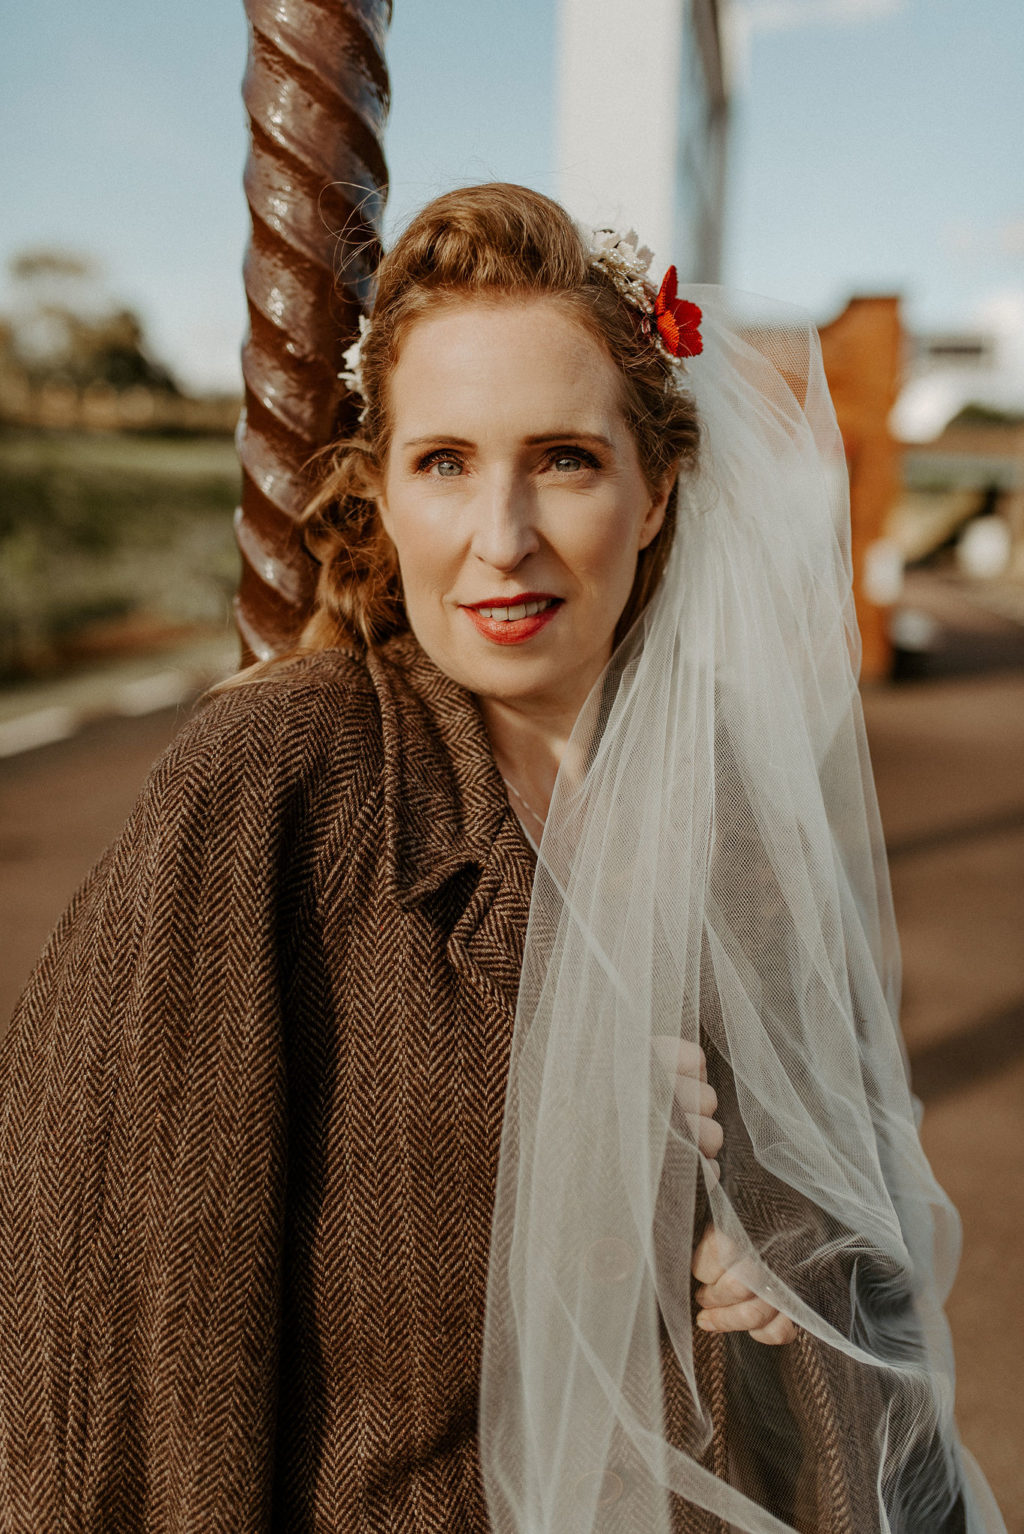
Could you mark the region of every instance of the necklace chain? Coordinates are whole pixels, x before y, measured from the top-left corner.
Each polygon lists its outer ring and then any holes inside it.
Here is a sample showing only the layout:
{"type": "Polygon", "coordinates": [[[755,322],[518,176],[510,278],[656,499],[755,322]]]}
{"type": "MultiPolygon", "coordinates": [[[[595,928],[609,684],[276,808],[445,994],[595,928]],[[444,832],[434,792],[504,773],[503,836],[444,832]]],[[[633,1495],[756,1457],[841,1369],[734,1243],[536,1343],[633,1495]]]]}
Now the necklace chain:
{"type": "Polygon", "coordinates": [[[509,780],[502,775],[502,779],[508,788],[543,829],[546,823],[544,818],[535,810],[509,780]]]}

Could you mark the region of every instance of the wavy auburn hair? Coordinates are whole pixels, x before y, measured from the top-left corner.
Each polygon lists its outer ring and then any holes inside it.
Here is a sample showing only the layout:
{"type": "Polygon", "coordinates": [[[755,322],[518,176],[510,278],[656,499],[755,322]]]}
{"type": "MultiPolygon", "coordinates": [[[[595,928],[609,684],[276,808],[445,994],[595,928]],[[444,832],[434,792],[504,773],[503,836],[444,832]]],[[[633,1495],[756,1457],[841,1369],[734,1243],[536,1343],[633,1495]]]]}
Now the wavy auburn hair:
{"type": "MultiPolygon", "coordinates": [[[[314,608],[295,645],[285,654],[257,664],[219,686],[251,678],[298,654],[338,647],[371,647],[408,628],[396,552],[378,517],[371,489],[383,474],[392,432],[388,384],[407,335],[420,318],[467,300],[552,298],[603,346],[621,375],[623,415],[634,438],[644,479],[653,494],[673,468],[685,473],[697,459],[699,428],[694,402],[681,390],[671,365],[641,327],[641,314],[624,300],[602,268],[595,268],[577,226],[558,202],[514,183],[487,183],[445,193],[428,203],[400,234],[377,268],[372,323],[359,351],[366,412],[359,434],[339,441],[321,455],[321,481],[299,520],[306,546],[320,565],[314,608]]],[[[665,565],[675,531],[677,491],[673,485],[662,529],[639,555],[634,585],[616,630],[616,641],[626,632],[653,593],[665,565]]]]}

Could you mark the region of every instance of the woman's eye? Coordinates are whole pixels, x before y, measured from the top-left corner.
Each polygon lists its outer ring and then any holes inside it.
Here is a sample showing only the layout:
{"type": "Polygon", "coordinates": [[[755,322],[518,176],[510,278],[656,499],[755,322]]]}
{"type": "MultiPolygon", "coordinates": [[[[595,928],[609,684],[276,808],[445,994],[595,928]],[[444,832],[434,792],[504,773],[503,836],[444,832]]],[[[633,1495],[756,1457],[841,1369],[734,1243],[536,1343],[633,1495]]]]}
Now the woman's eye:
{"type": "Polygon", "coordinates": [[[437,477],[456,477],[463,471],[460,461],[448,453],[437,451],[426,456],[417,467],[423,472],[428,472],[435,468],[437,469],[437,477]]]}
{"type": "Polygon", "coordinates": [[[567,452],[563,451],[557,453],[552,460],[554,467],[560,472],[575,472],[581,469],[598,467],[597,460],[590,454],[580,451],[567,452]]]}

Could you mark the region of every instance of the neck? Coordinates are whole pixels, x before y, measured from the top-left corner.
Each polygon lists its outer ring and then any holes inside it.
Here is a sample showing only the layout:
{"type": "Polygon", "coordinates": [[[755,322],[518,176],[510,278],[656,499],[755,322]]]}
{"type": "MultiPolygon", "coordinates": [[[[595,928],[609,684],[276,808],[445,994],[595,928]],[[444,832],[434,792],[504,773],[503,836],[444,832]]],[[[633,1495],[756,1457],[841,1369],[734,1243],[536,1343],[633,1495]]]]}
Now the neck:
{"type": "Polygon", "coordinates": [[[497,766],[502,776],[511,783],[541,817],[546,817],[556,776],[564,755],[575,718],[558,709],[547,711],[519,706],[515,703],[480,697],[479,702],[497,766]]]}
{"type": "Polygon", "coordinates": [[[585,673],[577,672],[565,678],[559,690],[510,700],[478,694],[477,697],[499,773],[514,789],[517,813],[521,811],[523,799],[530,807],[530,814],[546,820],[556,777],[562,764],[577,717],[601,669],[590,666],[585,673]]]}

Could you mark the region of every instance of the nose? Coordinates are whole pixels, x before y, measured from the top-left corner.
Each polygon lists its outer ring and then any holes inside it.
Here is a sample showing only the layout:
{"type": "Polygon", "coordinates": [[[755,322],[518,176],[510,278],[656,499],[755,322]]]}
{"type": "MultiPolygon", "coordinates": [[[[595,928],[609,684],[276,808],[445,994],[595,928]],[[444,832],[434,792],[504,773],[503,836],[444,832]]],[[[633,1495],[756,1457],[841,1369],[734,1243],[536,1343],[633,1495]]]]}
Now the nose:
{"type": "Polygon", "coordinates": [[[527,556],[539,549],[540,541],[535,522],[535,502],[528,486],[518,474],[508,470],[490,475],[483,484],[474,509],[472,552],[480,561],[498,570],[511,571],[518,567],[527,556]]]}

